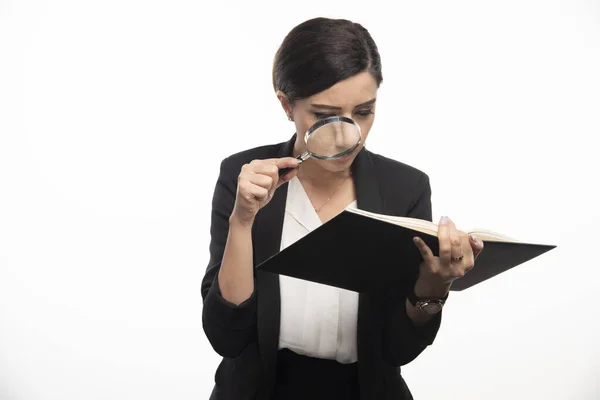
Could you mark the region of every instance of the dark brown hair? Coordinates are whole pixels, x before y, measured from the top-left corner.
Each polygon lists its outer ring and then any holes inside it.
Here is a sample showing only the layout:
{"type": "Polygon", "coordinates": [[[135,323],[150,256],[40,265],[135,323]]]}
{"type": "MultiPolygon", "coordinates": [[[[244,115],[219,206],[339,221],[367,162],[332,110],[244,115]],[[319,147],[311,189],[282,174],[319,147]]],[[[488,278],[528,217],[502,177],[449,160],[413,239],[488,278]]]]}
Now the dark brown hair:
{"type": "Polygon", "coordinates": [[[280,90],[287,95],[291,101],[308,97],[327,89],[334,85],[338,82],[365,71],[369,71],[375,79],[378,87],[383,81],[380,56],[376,45],[370,34],[362,25],[343,19],[315,18],[306,21],[293,28],[284,39],[275,56],[273,67],[273,84],[275,91],[280,90]]]}

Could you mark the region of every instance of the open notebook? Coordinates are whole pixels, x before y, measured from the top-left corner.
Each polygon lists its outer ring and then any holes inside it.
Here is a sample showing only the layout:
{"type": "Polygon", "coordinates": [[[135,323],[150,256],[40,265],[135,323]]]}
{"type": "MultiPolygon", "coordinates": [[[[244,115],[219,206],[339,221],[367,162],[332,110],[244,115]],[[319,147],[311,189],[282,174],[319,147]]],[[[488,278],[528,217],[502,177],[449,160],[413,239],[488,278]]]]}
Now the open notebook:
{"type": "MultiPolygon", "coordinates": [[[[366,292],[391,289],[408,284],[416,279],[422,256],[411,239],[418,234],[436,255],[440,252],[437,234],[438,225],[430,221],[378,214],[354,208],[347,208],[341,213],[283,250],[256,266],[257,270],[280,274],[359,292],[366,292]]],[[[523,242],[499,233],[482,229],[474,229],[466,232],[474,234],[484,242],[484,249],[477,259],[475,267],[464,276],[454,282],[451,289],[455,291],[463,290],[511,269],[554,249],[556,245],[523,242]]],[[[516,280],[519,274],[514,274],[516,280]]]]}

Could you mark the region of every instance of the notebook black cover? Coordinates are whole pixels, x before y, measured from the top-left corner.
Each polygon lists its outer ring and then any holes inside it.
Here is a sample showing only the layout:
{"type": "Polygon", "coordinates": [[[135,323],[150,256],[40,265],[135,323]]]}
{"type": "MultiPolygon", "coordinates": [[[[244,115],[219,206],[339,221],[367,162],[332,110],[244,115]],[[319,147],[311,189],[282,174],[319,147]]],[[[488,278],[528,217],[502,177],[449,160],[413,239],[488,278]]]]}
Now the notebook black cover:
{"type": "MultiPolygon", "coordinates": [[[[405,284],[416,278],[422,258],[412,239],[416,234],[427,243],[434,253],[438,255],[439,247],[437,238],[423,233],[347,211],[343,212],[294,243],[257,266],[257,269],[360,292],[375,291],[405,284]]],[[[462,278],[455,281],[451,287],[454,292],[466,289],[534,258],[556,247],[552,245],[484,241],[484,250],[477,259],[475,267],[462,278]]]]}

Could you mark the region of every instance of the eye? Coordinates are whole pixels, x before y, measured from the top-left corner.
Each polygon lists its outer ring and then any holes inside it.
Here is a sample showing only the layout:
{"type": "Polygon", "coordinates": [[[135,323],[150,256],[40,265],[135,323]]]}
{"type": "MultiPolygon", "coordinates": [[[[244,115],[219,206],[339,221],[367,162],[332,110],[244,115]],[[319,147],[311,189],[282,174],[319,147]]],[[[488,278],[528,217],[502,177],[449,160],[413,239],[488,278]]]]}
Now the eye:
{"type": "Polygon", "coordinates": [[[317,119],[321,119],[328,118],[336,115],[333,114],[331,114],[317,113],[315,112],[314,114],[317,119]]]}
{"type": "Polygon", "coordinates": [[[372,110],[362,110],[357,112],[356,111],[356,116],[357,115],[362,118],[366,118],[373,114],[374,114],[372,110]]]}

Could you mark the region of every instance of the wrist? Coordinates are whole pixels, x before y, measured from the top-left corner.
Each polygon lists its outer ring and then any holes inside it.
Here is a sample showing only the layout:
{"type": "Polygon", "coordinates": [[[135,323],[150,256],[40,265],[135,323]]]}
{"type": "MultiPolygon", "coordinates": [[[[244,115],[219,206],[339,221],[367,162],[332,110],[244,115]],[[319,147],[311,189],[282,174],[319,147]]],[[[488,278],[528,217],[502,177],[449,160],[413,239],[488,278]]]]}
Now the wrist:
{"type": "Polygon", "coordinates": [[[229,221],[230,229],[243,230],[248,230],[252,228],[254,221],[254,217],[250,218],[251,219],[246,218],[242,218],[234,212],[230,215],[229,221]]]}
{"type": "Polygon", "coordinates": [[[425,279],[419,278],[416,282],[414,288],[414,292],[417,297],[424,298],[445,298],[448,294],[452,283],[436,282],[429,281],[425,279]]]}

